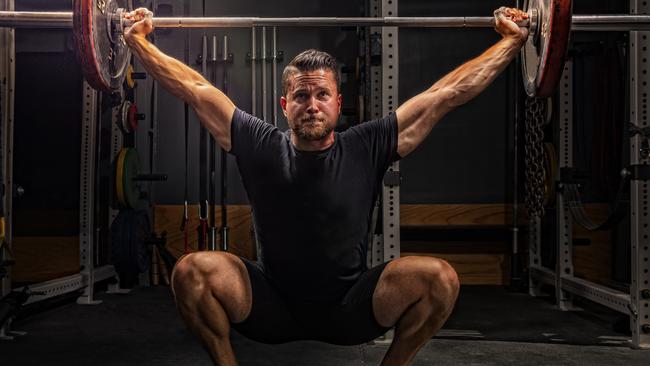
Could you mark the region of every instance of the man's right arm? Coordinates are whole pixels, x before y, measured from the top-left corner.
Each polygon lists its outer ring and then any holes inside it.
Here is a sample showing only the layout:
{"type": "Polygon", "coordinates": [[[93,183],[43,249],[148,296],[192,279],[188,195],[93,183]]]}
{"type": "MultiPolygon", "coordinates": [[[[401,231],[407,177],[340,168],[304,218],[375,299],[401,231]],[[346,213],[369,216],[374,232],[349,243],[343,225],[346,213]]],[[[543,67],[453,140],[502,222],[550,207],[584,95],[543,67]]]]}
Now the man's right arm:
{"type": "MultiPolygon", "coordinates": [[[[235,108],[234,104],[226,95],[216,88],[197,72],[181,62],[165,54],[144,37],[153,30],[150,16],[143,19],[136,14],[134,18],[137,22],[125,32],[125,40],[138,60],[144,67],[160,84],[165,89],[172,94],[190,105],[196,112],[200,120],[214,137],[221,147],[228,151],[231,147],[231,141],[230,137],[231,123],[235,108]]],[[[136,11],[144,12],[143,8],[136,11]]]]}

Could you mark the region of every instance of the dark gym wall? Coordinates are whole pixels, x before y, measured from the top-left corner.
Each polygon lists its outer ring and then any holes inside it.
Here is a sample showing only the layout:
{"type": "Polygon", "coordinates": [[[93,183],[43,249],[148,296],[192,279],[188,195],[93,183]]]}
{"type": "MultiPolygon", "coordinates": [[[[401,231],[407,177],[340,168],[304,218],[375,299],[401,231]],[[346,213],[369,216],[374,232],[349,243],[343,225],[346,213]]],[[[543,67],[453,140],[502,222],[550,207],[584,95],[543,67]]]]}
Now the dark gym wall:
{"type": "MultiPolygon", "coordinates": [[[[514,87],[521,83],[520,72],[513,63],[493,84],[474,100],[444,117],[421,146],[400,163],[403,179],[401,189],[401,202],[407,204],[476,203],[512,202],[513,166],[512,153],[515,94],[514,87]]],[[[434,82],[464,62],[478,55],[501,37],[494,30],[485,28],[477,29],[439,29],[435,30],[403,28],[400,32],[400,81],[399,98],[401,103],[430,86],[434,82]]],[[[399,0],[399,16],[488,16],[499,6],[516,6],[517,1],[490,0],[432,1],[412,0],[399,0]]],[[[628,13],[628,2],[609,0],[574,0],[574,14],[613,14],[628,13]]],[[[572,33],[571,38],[575,43],[594,38],[594,34],[572,33]]],[[[596,75],[591,75],[583,86],[589,90],[596,75]]],[[[523,149],[519,150],[519,160],[523,161],[523,149]]],[[[588,108],[592,108],[592,104],[586,103],[588,108]]],[[[520,8],[524,2],[519,0],[520,8]]],[[[602,33],[595,36],[602,38],[602,33]]]]}
{"type": "MultiPolygon", "coordinates": [[[[507,165],[506,152],[508,145],[508,128],[511,124],[514,100],[512,91],[508,84],[513,84],[512,65],[489,87],[474,100],[445,116],[434,128],[425,142],[401,163],[403,182],[401,189],[401,202],[409,204],[458,203],[495,203],[504,202],[510,167],[507,165]]],[[[477,56],[501,38],[493,29],[486,28],[472,29],[419,29],[402,28],[400,32],[400,81],[399,98],[401,103],[429,87],[437,80],[463,63],[477,56]]],[[[515,6],[514,1],[489,0],[467,0],[451,2],[428,2],[417,0],[399,0],[399,16],[490,16],[495,9],[502,5],[515,6]]]]}
{"type": "MultiPolygon", "coordinates": [[[[512,200],[512,184],[513,176],[512,147],[514,112],[514,83],[521,83],[519,72],[513,63],[488,89],[474,100],[443,118],[423,144],[400,164],[403,180],[401,188],[401,202],[416,204],[441,203],[497,203],[512,200]]],[[[400,32],[400,102],[404,102],[465,61],[479,54],[501,37],[491,29],[441,29],[435,30],[402,28],[400,32]]],[[[417,0],[399,0],[399,16],[487,16],[500,6],[516,6],[516,1],[482,0],[466,0],[450,2],[436,2],[417,0]]],[[[599,1],[574,0],[574,14],[613,14],[628,13],[628,1],[603,0],[599,1]]],[[[602,34],[571,33],[573,43],[592,39],[596,36],[602,38],[602,34]]],[[[597,76],[592,74],[584,84],[584,90],[589,90],[597,76]]],[[[519,159],[523,162],[523,150],[519,149],[519,159]]],[[[587,108],[592,108],[593,104],[587,103],[587,108]]]]}
{"type": "MultiPolygon", "coordinates": [[[[72,51],[72,39],[70,30],[54,29],[17,29],[15,33],[16,46],[15,89],[15,113],[13,157],[13,183],[25,190],[24,194],[13,198],[13,215],[14,235],[46,236],[50,235],[73,236],[78,234],[79,181],[81,122],[81,94],[82,76],[72,51]]],[[[70,1],[59,0],[50,2],[19,0],[14,3],[17,11],[41,10],[48,11],[70,11],[70,1]]],[[[12,189],[7,189],[7,194],[12,194],[12,189]]]]}
{"type": "MultiPolygon", "coordinates": [[[[161,89],[158,104],[158,142],[157,171],[169,173],[169,181],[155,185],[155,201],[160,204],[182,204],[184,193],[185,154],[183,104],[177,99],[161,89]]],[[[312,2],[298,1],[266,2],[246,0],[233,2],[206,2],[206,16],[249,16],[272,17],[303,16],[363,16],[363,1],[346,1],[312,2]]],[[[298,53],[307,48],[317,48],[330,52],[338,58],[340,66],[354,66],[354,60],[359,48],[356,32],[334,28],[277,28],[278,51],[283,51],[284,61],[278,63],[278,95],[281,95],[280,78],[284,65],[298,53]]],[[[205,29],[209,38],[216,35],[220,45],[224,34],[229,38],[230,52],[234,53],[234,63],[228,66],[229,96],[240,109],[251,112],[251,68],[247,59],[251,46],[251,31],[247,29],[205,29]]],[[[184,61],[186,30],[175,29],[156,31],[156,44],[168,55],[184,61]]],[[[190,164],[189,169],[190,184],[189,188],[190,202],[198,202],[198,152],[199,124],[193,112],[190,123],[190,164]]],[[[229,194],[229,204],[243,204],[248,202],[239,179],[234,160],[230,155],[229,194]]],[[[195,60],[201,49],[202,29],[191,30],[190,60],[195,60]]],[[[183,0],[157,2],[166,11],[172,10],[170,16],[184,16],[183,0]]],[[[151,87],[148,82],[141,82],[138,92],[138,105],[148,105],[151,87]]],[[[262,116],[261,69],[258,63],[257,78],[257,116],[262,116]]],[[[273,104],[271,97],[271,67],[267,67],[268,111],[270,119],[273,104]]],[[[190,15],[202,17],[202,1],[190,1],[190,15]]],[[[343,79],[344,107],[354,101],[355,96],[345,94],[347,81],[345,75],[343,79]]],[[[261,29],[257,28],[257,55],[261,56],[261,29]]],[[[286,122],[278,104],[279,126],[286,130],[286,122]]],[[[267,55],[271,50],[271,28],[267,28],[267,55]]],[[[147,134],[140,133],[139,138],[143,144],[147,134]]],[[[217,86],[222,82],[220,71],[217,86]]]]}
{"type": "MultiPolygon", "coordinates": [[[[474,101],[447,116],[434,130],[425,143],[402,163],[403,178],[402,203],[464,203],[503,202],[508,181],[506,161],[511,101],[508,97],[508,83],[512,82],[513,72],[508,70],[484,93],[474,101]]],[[[499,36],[492,29],[454,30],[428,30],[403,28],[400,32],[400,101],[404,101],[427,88],[443,75],[481,52],[497,41],[499,36]]],[[[159,101],[158,170],[169,174],[169,181],[155,186],[155,201],[161,204],[179,204],[183,202],[184,184],[184,140],[183,107],[180,101],[161,90],[159,101]]],[[[342,1],[328,2],[326,7],[322,2],[283,1],[281,5],[250,1],[207,3],[205,16],[363,16],[364,1],[342,1]]],[[[287,61],[300,51],[311,47],[323,49],[334,54],[344,66],[354,61],[358,51],[357,37],[354,31],[344,31],[334,28],[278,28],[278,49],[284,52],[285,61],[279,65],[278,77],[287,61]]],[[[219,40],[226,33],[229,37],[235,63],[229,67],[230,96],[239,108],[250,112],[251,104],[250,88],[251,76],[250,64],[246,60],[246,54],[250,52],[250,30],[207,29],[208,36],[217,35],[219,40]]],[[[490,16],[495,8],[505,4],[500,1],[467,0],[455,2],[430,2],[401,0],[399,12],[401,16],[490,16]]],[[[156,32],[156,42],[163,51],[176,58],[184,60],[185,30],[174,29],[156,32]]],[[[198,123],[193,114],[190,129],[190,202],[196,202],[198,195],[198,182],[194,183],[198,174],[198,123]]],[[[246,197],[235,171],[233,160],[230,156],[230,203],[246,203],[246,197]]],[[[191,30],[191,60],[195,60],[201,46],[202,30],[191,30]]],[[[183,1],[158,1],[171,5],[173,16],[183,16],[183,1]]],[[[201,1],[192,1],[190,11],[193,16],[202,16],[201,1]]],[[[150,87],[140,88],[138,96],[147,104],[150,87]]],[[[258,115],[261,115],[261,81],[258,70],[258,115]]],[[[258,28],[257,45],[260,54],[261,35],[258,28]]],[[[287,128],[283,117],[279,117],[281,128],[287,128]]],[[[344,94],[344,101],[357,97],[344,94]]],[[[269,110],[273,107],[269,99],[269,110]]]]}

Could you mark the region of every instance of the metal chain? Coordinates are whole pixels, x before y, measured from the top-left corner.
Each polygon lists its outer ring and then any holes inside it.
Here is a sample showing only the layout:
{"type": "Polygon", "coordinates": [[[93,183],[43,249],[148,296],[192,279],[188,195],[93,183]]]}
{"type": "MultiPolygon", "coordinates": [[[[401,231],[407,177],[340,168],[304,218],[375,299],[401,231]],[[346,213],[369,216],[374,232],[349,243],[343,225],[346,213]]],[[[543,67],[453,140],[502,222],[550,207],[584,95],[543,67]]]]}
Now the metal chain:
{"type": "Polygon", "coordinates": [[[546,99],[534,98],[528,98],[525,104],[526,108],[525,149],[525,202],[529,217],[535,217],[540,218],[544,216],[544,153],[543,142],[544,138],[543,125],[545,121],[546,99]]]}

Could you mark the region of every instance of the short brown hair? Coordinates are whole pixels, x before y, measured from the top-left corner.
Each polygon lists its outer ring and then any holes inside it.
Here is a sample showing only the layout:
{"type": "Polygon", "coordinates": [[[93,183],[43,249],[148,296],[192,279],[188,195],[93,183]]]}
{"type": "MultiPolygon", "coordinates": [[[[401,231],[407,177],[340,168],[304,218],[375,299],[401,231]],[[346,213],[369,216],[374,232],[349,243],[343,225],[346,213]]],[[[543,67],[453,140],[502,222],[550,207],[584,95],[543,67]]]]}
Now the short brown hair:
{"type": "Polygon", "coordinates": [[[309,49],[302,52],[295,57],[293,59],[285,68],[282,75],[283,96],[286,96],[290,86],[290,77],[299,72],[309,72],[321,69],[330,70],[334,75],[338,92],[340,88],[340,72],[338,68],[336,60],[333,56],[326,52],[313,49],[309,49]]]}

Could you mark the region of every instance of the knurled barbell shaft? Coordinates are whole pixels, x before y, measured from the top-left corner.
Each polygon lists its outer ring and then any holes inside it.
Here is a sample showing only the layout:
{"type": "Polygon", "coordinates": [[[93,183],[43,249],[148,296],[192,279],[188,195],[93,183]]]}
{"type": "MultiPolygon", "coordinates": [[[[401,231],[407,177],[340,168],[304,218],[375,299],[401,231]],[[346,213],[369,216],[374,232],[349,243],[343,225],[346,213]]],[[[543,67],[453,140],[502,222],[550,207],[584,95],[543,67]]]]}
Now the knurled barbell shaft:
{"type": "MultiPolygon", "coordinates": [[[[153,17],[154,27],[161,28],[248,28],[255,26],[314,27],[343,26],[373,26],[437,28],[469,28],[494,27],[494,17],[385,17],[381,18],[359,17],[300,17],[278,18],[244,17],[153,17]]],[[[650,30],[650,15],[573,15],[572,20],[572,31],[621,31],[650,30]]],[[[0,11],[0,27],[25,28],[67,28],[72,27],[72,12],[34,12],[0,11]]],[[[528,26],[528,21],[524,21],[519,25],[528,26]]]]}
{"type": "MultiPolygon", "coordinates": [[[[153,17],[154,27],[165,28],[198,28],[221,27],[254,27],[272,26],[301,27],[331,27],[366,26],[425,27],[439,27],[444,28],[467,27],[494,27],[494,21],[492,17],[385,17],[381,18],[359,17],[302,17],[280,18],[260,18],[256,17],[238,18],[219,17],[205,18],[161,18],[153,17]]],[[[521,25],[527,26],[529,22],[525,21],[521,25]]]]}

